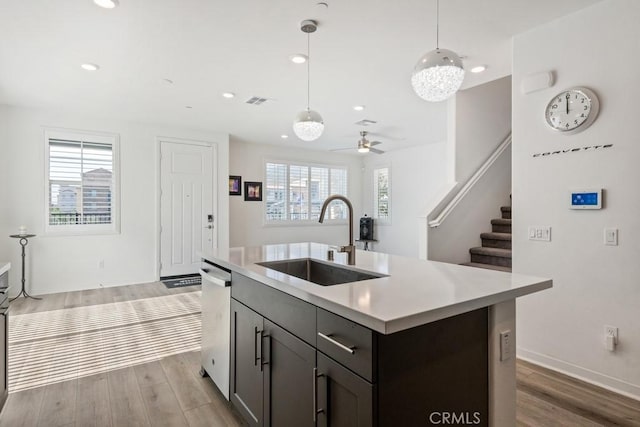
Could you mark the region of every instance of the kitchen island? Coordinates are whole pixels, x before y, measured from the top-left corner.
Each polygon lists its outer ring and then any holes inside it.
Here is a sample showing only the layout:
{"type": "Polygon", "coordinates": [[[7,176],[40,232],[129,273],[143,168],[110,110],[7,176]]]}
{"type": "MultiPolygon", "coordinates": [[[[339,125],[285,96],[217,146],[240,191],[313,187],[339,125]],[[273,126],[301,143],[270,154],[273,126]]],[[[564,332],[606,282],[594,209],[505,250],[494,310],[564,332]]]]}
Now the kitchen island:
{"type": "Polygon", "coordinates": [[[515,298],[552,287],[552,280],[358,250],[356,265],[347,266],[346,254],[335,254],[335,261],[326,261],[330,246],[314,243],[295,243],[219,250],[202,255],[209,263],[231,272],[231,400],[250,425],[278,425],[287,422],[330,425],[349,419],[348,425],[437,425],[453,420],[460,424],[507,426],[515,423],[515,298]],[[307,259],[317,260],[316,265],[355,272],[358,281],[322,286],[284,272],[279,263],[307,259]]]}

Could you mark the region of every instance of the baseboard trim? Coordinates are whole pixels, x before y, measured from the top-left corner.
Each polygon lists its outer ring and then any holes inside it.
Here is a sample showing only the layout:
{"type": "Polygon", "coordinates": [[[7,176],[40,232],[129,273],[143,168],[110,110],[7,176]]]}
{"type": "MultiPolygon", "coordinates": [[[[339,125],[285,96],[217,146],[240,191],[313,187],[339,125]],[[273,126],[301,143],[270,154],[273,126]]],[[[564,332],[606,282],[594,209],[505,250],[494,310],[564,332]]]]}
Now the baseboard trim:
{"type": "Polygon", "coordinates": [[[532,351],[517,347],[517,357],[523,360],[561,373],[577,379],[625,396],[640,401],[640,385],[633,384],[601,373],[584,368],[574,364],[532,351]]]}

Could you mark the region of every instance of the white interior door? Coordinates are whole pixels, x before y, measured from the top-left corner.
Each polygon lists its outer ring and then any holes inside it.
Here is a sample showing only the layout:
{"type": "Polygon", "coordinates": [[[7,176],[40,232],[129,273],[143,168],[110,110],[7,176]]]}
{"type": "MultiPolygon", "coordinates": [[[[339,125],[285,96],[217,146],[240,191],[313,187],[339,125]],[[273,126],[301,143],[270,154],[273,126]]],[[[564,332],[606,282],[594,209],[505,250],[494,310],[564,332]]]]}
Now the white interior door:
{"type": "Polygon", "coordinates": [[[201,250],[212,249],[216,243],[216,236],[214,204],[215,199],[213,181],[215,160],[213,146],[162,141],[160,173],[161,184],[160,205],[161,226],[160,235],[160,277],[197,273],[201,262],[197,254],[201,250]]]}

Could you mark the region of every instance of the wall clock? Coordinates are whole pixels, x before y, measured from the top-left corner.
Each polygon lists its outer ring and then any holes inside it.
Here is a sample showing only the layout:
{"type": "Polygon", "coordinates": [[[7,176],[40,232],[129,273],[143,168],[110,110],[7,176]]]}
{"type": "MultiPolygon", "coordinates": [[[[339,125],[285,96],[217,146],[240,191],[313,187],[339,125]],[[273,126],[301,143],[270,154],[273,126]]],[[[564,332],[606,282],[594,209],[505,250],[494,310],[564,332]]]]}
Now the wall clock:
{"type": "Polygon", "coordinates": [[[546,107],[545,112],[545,119],[547,124],[553,129],[563,134],[568,135],[577,133],[589,127],[595,120],[598,114],[599,108],[599,101],[596,94],[592,90],[582,87],[572,87],[558,94],[552,98],[546,107]]]}

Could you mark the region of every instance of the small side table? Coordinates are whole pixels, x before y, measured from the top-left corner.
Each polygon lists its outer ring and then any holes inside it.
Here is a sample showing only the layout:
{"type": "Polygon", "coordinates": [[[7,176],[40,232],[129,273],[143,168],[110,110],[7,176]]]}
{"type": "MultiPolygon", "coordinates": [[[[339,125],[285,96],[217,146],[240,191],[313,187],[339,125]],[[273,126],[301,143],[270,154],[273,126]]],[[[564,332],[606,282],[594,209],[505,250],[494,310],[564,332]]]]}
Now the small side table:
{"type": "Polygon", "coordinates": [[[364,251],[368,251],[369,249],[369,243],[379,242],[377,240],[373,239],[374,240],[362,239],[357,239],[356,242],[362,242],[364,245],[363,249],[364,251]]]}
{"type": "Polygon", "coordinates": [[[21,278],[22,284],[22,288],[20,293],[15,297],[9,300],[12,301],[18,298],[22,295],[26,298],[30,298],[38,300],[43,299],[41,298],[33,297],[27,293],[25,286],[26,279],[25,278],[25,257],[26,259],[25,248],[28,243],[28,239],[37,236],[33,234],[19,234],[17,235],[10,235],[9,237],[13,238],[20,239],[19,242],[22,248],[22,280],[21,278]]]}

